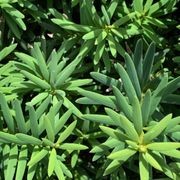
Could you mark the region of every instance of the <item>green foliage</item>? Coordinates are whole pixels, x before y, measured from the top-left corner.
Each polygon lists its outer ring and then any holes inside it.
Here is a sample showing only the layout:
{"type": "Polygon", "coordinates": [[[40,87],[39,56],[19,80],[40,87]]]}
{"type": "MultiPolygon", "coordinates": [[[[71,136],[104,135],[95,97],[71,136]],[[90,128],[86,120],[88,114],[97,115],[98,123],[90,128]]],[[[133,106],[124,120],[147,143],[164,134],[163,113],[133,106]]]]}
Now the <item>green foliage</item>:
{"type": "Polygon", "coordinates": [[[68,179],[87,180],[100,179],[104,180],[139,179],[143,180],[156,179],[170,179],[179,180],[180,156],[180,117],[179,110],[180,100],[179,89],[180,85],[179,68],[179,58],[178,53],[180,49],[178,33],[179,28],[177,11],[179,0],[134,0],[130,1],[104,0],[97,1],[91,0],[52,1],[22,0],[0,0],[0,7],[0,180],[45,179],[58,179],[63,180],[68,179]]]}

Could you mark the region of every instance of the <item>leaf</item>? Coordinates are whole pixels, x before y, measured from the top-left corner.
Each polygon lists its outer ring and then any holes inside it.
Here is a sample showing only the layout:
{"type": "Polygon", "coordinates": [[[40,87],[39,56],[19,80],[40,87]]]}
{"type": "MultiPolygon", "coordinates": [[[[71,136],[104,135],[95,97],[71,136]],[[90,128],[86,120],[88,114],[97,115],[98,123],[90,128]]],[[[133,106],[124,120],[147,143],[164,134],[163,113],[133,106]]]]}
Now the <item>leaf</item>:
{"type": "MultiPolygon", "coordinates": [[[[123,36],[123,34],[120,30],[112,28],[111,31],[111,32],[119,38],[121,39],[125,38],[123,36]]],[[[116,44],[117,44],[117,43],[116,42],[116,44]]],[[[116,46],[117,48],[117,45],[116,46]]]]}
{"type": "Polygon", "coordinates": [[[107,37],[108,42],[110,50],[110,51],[113,57],[116,57],[117,53],[115,40],[112,34],[110,32],[107,37]]]}
{"type": "Polygon", "coordinates": [[[18,18],[14,18],[14,20],[19,27],[23,30],[25,31],[27,28],[26,29],[26,24],[24,23],[22,19],[18,18]]]}
{"type": "Polygon", "coordinates": [[[86,114],[81,116],[82,118],[83,119],[88,120],[94,122],[100,123],[103,124],[111,125],[115,125],[115,124],[111,118],[106,115],[102,115],[92,114],[86,114]]]}
{"type": "Polygon", "coordinates": [[[141,89],[139,81],[137,72],[134,64],[133,61],[129,55],[130,54],[125,53],[125,59],[124,57],[126,64],[127,72],[131,81],[133,85],[135,90],[139,100],[141,97],[141,89]]]}
{"type": "Polygon", "coordinates": [[[146,144],[150,142],[159,135],[161,134],[161,133],[168,125],[169,124],[172,117],[172,114],[170,114],[166,116],[165,117],[153,127],[144,135],[144,143],[146,144]]]}
{"type": "Polygon", "coordinates": [[[124,162],[136,153],[136,150],[128,148],[115,152],[111,153],[108,157],[110,159],[116,160],[124,162]]]}
{"type": "MultiPolygon", "coordinates": [[[[178,150],[169,150],[169,149],[165,151],[161,151],[160,153],[164,154],[164,155],[172,157],[179,159],[180,159],[180,151],[178,150]]],[[[169,148],[169,147],[168,146],[168,148],[169,148]]]]}
{"type": "Polygon", "coordinates": [[[25,175],[26,166],[27,162],[28,150],[26,145],[23,145],[20,150],[18,160],[17,168],[16,173],[15,180],[22,180],[25,175]]]}
{"type": "Polygon", "coordinates": [[[75,102],[79,104],[89,104],[87,105],[91,104],[95,105],[99,105],[102,103],[98,103],[98,102],[93,100],[86,97],[81,97],[83,98],[78,98],[75,102]]]}
{"type": "Polygon", "coordinates": [[[60,161],[59,160],[59,164],[61,165],[62,170],[64,174],[65,175],[70,178],[72,179],[73,178],[72,174],[69,170],[65,165],[65,164],[60,161]]]}
{"type": "Polygon", "coordinates": [[[176,105],[180,105],[180,95],[172,94],[171,95],[167,95],[161,102],[163,103],[176,105]]]}
{"type": "Polygon", "coordinates": [[[27,103],[27,107],[29,111],[29,113],[30,119],[29,117],[30,123],[30,128],[33,136],[35,137],[39,137],[39,127],[36,113],[33,107],[34,106],[32,106],[28,104],[27,103]]]}
{"type": "Polygon", "coordinates": [[[107,140],[103,143],[97,146],[93,147],[93,149],[89,152],[92,153],[103,153],[104,155],[104,152],[108,151],[108,150],[113,148],[117,146],[117,143],[119,143],[119,140],[112,138],[108,138],[108,140],[107,140]]]}
{"type": "Polygon", "coordinates": [[[36,84],[34,85],[36,85],[43,89],[49,89],[52,87],[44,80],[43,80],[36,76],[26,71],[22,70],[21,73],[30,80],[34,83],[36,84]]]}
{"type": "Polygon", "coordinates": [[[155,50],[155,43],[151,43],[146,52],[145,57],[143,61],[143,86],[145,86],[150,77],[150,73],[151,73],[154,60],[155,50]]]}
{"type": "Polygon", "coordinates": [[[52,175],[56,165],[57,161],[56,156],[57,156],[56,153],[56,149],[53,148],[50,153],[48,167],[48,176],[50,177],[52,175]]]}
{"type": "Polygon", "coordinates": [[[82,115],[82,114],[79,110],[72,102],[67,99],[69,98],[64,97],[64,100],[63,105],[69,109],[71,109],[74,115],[75,114],[77,117],[81,117],[82,115]]]}
{"type": "Polygon", "coordinates": [[[180,77],[176,77],[178,78],[175,78],[167,84],[166,88],[164,88],[163,94],[163,98],[167,97],[167,96],[175,91],[179,88],[180,88],[180,77]]]}
{"type": "Polygon", "coordinates": [[[142,13],[143,11],[143,0],[133,0],[133,4],[134,10],[139,12],[142,13]]]}
{"type": "Polygon", "coordinates": [[[77,91],[79,92],[79,93],[84,96],[97,102],[103,105],[110,107],[114,109],[116,109],[116,106],[112,100],[112,99],[106,96],[93,92],[81,89],[77,91]]]}
{"type": "Polygon", "coordinates": [[[23,144],[23,142],[21,141],[14,135],[0,131],[0,139],[4,140],[6,142],[10,143],[23,144]]]}
{"type": "Polygon", "coordinates": [[[103,175],[104,176],[110,174],[114,171],[119,167],[120,167],[123,162],[117,161],[118,160],[113,160],[108,166],[105,170],[105,171],[103,175]]]}
{"type": "Polygon", "coordinates": [[[120,114],[119,114],[112,110],[108,108],[105,108],[106,113],[110,116],[113,121],[115,121],[116,124],[118,124],[118,126],[125,130],[125,131],[128,136],[128,138],[129,138],[137,142],[139,139],[139,137],[132,123],[124,116],[120,114]]]}
{"type": "Polygon", "coordinates": [[[2,3],[1,5],[1,9],[2,8],[8,13],[12,16],[14,16],[14,18],[18,18],[22,19],[26,17],[19,11],[9,4],[2,3]]]}
{"type": "Polygon", "coordinates": [[[135,12],[131,12],[133,13],[130,13],[127,15],[123,17],[122,17],[114,22],[112,25],[113,26],[116,28],[126,23],[134,17],[135,17],[136,13],[135,12]]]}
{"type": "Polygon", "coordinates": [[[46,79],[47,82],[49,79],[49,72],[46,64],[45,59],[43,56],[43,55],[39,47],[38,43],[34,43],[34,48],[32,50],[33,55],[36,57],[36,60],[38,64],[38,66],[41,72],[44,79],[46,79]]]}
{"type": "Polygon", "coordinates": [[[90,16],[92,20],[93,23],[94,21],[95,26],[103,26],[101,19],[98,14],[92,2],[91,2],[87,0],[85,0],[85,6],[87,7],[87,11],[88,11],[90,16]]]}
{"type": "Polygon", "coordinates": [[[3,113],[4,119],[7,124],[8,128],[11,132],[14,132],[14,120],[12,116],[9,108],[4,95],[0,92],[0,100],[1,110],[3,113]]]}
{"type": "Polygon", "coordinates": [[[81,58],[85,57],[88,53],[94,46],[94,40],[87,40],[89,41],[85,41],[81,47],[79,53],[76,58],[78,61],[78,63],[81,59],[81,58]]]}
{"type": "Polygon", "coordinates": [[[144,153],[146,154],[143,154],[143,158],[153,167],[156,169],[160,170],[158,171],[163,171],[162,167],[160,165],[153,156],[148,153],[144,153]]]}
{"type": "Polygon", "coordinates": [[[168,76],[166,75],[164,76],[163,76],[158,86],[154,91],[152,96],[151,97],[151,104],[150,111],[150,115],[152,115],[156,109],[162,98],[163,92],[166,86],[167,86],[168,80],[168,76]]]}
{"type": "Polygon", "coordinates": [[[130,102],[132,103],[134,98],[135,95],[136,97],[136,93],[132,83],[129,77],[129,76],[123,67],[118,62],[116,65],[115,63],[115,68],[118,73],[120,76],[122,80],[124,88],[125,88],[126,92],[130,102]]]}
{"type": "MultiPolygon", "coordinates": [[[[42,102],[41,103],[37,109],[36,110],[36,118],[39,119],[44,112],[45,112],[52,100],[52,96],[53,95],[49,94],[46,99],[42,102]]],[[[30,105],[32,106],[31,102],[30,105]]]]}
{"type": "Polygon", "coordinates": [[[96,29],[94,30],[89,32],[82,37],[82,39],[86,40],[93,39],[94,39],[99,36],[100,33],[102,33],[102,29],[96,29]]]}
{"type": "Polygon", "coordinates": [[[18,146],[14,144],[14,145],[11,146],[11,150],[10,150],[8,163],[7,168],[5,179],[10,180],[8,179],[13,179],[14,175],[15,175],[16,165],[18,161],[17,158],[18,160],[18,146]]]}
{"type": "Polygon", "coordinates": [[[96,66],[98,64],[100,59],[101,59],[102,56],[105,48],[105,41],[103,40],[99,43],[98,43],[95,53],[95,55],[93,61],[96,66]]]}
{"type": "Polygon", "coordinates": [[[78,151],[74,151],[72,154],[71,159],[71,166],[73,169],[76,165],[78,161],[78,157],[79,153],[78,151]]]}
{"type": "Polygon", "coordinates": [[[27,133],[26,125],[24,117],[21,106],[20,101],[16,99],[13,103],[14,104],[15,116],[15,117],[19,131],[22,133],[27,133]]]}
{"type": "Polygon", "coordinates": [[[114,86],[113,87],[113,92],[116,98],[116,102],[119,109],[130,119],[132,118],[132,109],[125,97],[124,97],[119,89],[114,86]]]}
{"type": "Polygon", "coordinates": [[[77,121],[75,121],[71,123],[60,135],[56,143],[56,144],[60,144],[68,138],[73,131],[76,126],[77,121]]]}
{"type": "Polygon", "coordinates": [[[21,33],[17,25],[14,21],[12,17],[7,13],[4,11],[3,14],[10,29],[15,36],[19,39],[21,38],[21,33]]]}
{"type": "Polygon", "coordinates": [[[154,42],[158,44],[160,47],[161,45],[161,43],[162,39],[151,29],[151,25],[148,25],[142,24],[143,30],[144,35],[149,39],[154,42]]]}
{"type": "Polygon", "coordinates": [[[141,109],[142,115],[143,125],[146,126],[149,120],[150,111],[151,103],[151,92],[149,88],[146,92],[142,101],[141,109]]]}
{"type": "Polygon", "coordinates": [[[17,44],[13,44],[11,45],[7,47],[6,47],[0,51],[0,61],[10,54],[13,50],[14,52],[14,50],[17,46],[17,44]]]}
{"type": "Polygon", "coordinates": [[[175,126],[176,128],[179,123],[180,125],[180,116],[178,116],[172,119],[171,120],[171,124],[170,122],[165,130],[165,134],[166,133],[172,132],[172,130],[175,126]]]}
{"type": "Polygon", "coordinates": [[[46,148],[43,149],[33,156],[30,160],[27,165],[30,166],[32,166],[36,164],[44,158],[48,153],[48,149],[46,148]]]}
{"type": "Polygon", "coordinates": [[[142,39],[139,39],[137,42],[135,47],[133,60],[136,70],[139,80],[140,85],[142,85],[143,75],[143,67],[142,63],[143,59],[143,43],[142,39]]]}
{"type": "Polygon", "coordinates": [[[127,139],[129,138],[125,135],[125,134],[118,130],[115,130],[109,127],[104,126],[100,126],[100,128],[104,133],[113,138],[117,140],[124,141],[127,139]]]}
{"type": "Polygon", "coordinates": [[[67,83],[68,85],[69,86],[65,88],[68,90],[77,90],[78,87],[90,84],[91,82],[92,84],[92,79],[79,79],[77,80],[73,80],[67,83]]]}
{"type": "Polygon", "coordinates": [[[144,6],[144,12],[147,12],[150,8],[153,2],[153,0],[147,0],[144,6]]]}
{"type": "Polygon", "coordinates": [[[133,111],[132,115],[133,119],[133,123],[136,130],[139,135],[141,135],[141,134],[143,130],[143,121],[142,117],[141,106],[139,101],[137,97],[134,97],[134,101],[132,103],[132,107],[133,111]]]}
{"type": "Polygon", "coordinates": [[[157,151],[161,152],[162,151],[168,151],[180,148],[180,143],[176,142],[156,142],[158,143],[155,142],[153,143],[151,143],[147,145],[147,148],[153,150],[153,151],[157,151]]]}
{"type": "Polygon", "coordinates": [[[48,94],[48,92],[44,92],[40,93],[37,95],[30,101],[31,105],[33,105],[33,106],[39,103],[46,98],[47,98],[48,94]]]}
{"type": "Polygon", "coordinates": [[[104,20],[106,24],[110,25],[110,18],[108,13],[105,7],[103,6],[105,5],[101,5],[101,10],[103,14],[102,20],[104,20]]]}
{"type": "Polygon", "coordinates": [[[25,144],[37,145],[41,145],[42,143],[40,142],[42,141],[32,136],[21,133],[17,133],[16,136],[17,138],[25,144]]]}
{"type": "MultiPolygon", "coordinates": [[[[2,165],[5,167],[9,166],[8,165],[9,156],[10,150],[10,145],[6,144],[2,147],[4,148],[1,150],[2,156],[1,155],[2,159],[2,165]]],[[[4,175],[5,178],[7,173],[7,168],[5,168],[3,173],[1,174],[4,175]]]]}
{"type": "Polygon", "coordinates": [[[167,26],[161,21],[155,18],[148,16],[146,16],[146,21],[155,26],[156,26],[160,28],[167,28],[167,26]]]}
{"type": "Polygon", "coordinates": [[[75,70],[76,66],[77,65],[73,63],[75,62],[72,62],[67,66],[58,74],[56,79],[55,86],[56,87],[62,86],[62,85],[69,77],[73,72],[75,70]]]}
{"type": "Polygon", "coordinates": [[[149,165],[142,155],[142,153],[140,153],[139,156],[139,166],[140,178],[143,180],[148,180],[150,175],[150,172],[149,165]]]}
{"type": "Polygon", "coordinates": [[[106,31],[104,29],[98,36],[95,41],[95,45],[99,45],[101,43],[102,44],[104,44],[100,42],[104,42],[103,39],[104,41],[107,36],[108,35],[106,31]]]}
{"type": "Polygon", "coordinates": [[[153,157],[159,164],[163,170],[163,173],[167,175],[170,179],[179,179],[177,178],[178,176],[174,171],[171,167],[170,169],[169,163],[167,166],[166,158],[165,160],[164,156],[163,156],[158,152],[154,151],[151,153],[151,157],[152,155],[153,157]]]}
{"type": "Polygon", "coordinates": [[[138,143],[130,140],[125,140],[126,143],[130,146],[132,147],[130,148],[137,149],[135,150],[139,149],[139,145],[137,144],[138,143]]]}
{"type": "Polygon", "coordinates": [[[44,138],[42,138],[42,141],[45,146],[47,146],[54,147],[54,143],[48,139],[44,138]]]}
{"type": "Polygon", "coordinates": [[[88,149],[88,147],[84,145],[80,144],[70,143],[65,143],[61,144],[59,148],[61,149],[68,150],[73,150],[71,151],[78,150],[84,150],[88,149]]]}
{"type": "Polygon", "coordinates": [[[59,162],[60,162],[59,159],[56,163],[55,168],[55,172],[59,180],[65,180],[65,179],[61,166],[59,162]]]}
{"type": "Polygon", "coordinates": [[[65,19],[58,19],[54,18],[50,20],[52,21],[52,22],[58,25],[62,28],[67,29],[73,31],[83,32],[86,33],[91,31],[93,29],[89,26],[88,26],[76,24],[72,22],[65,19]]]}
{"type": "Polygon", "coordinates": [[[104,74],[97,72],[92,72],[89,74],[93,77],[92,78],[101,83],[105,85],[110,87],[115,86],[119,86],[120,82],[117,80],[104,74]]]}
{"type": "Polygon", "coordinates": [[[118,5],[118,0],[113,0],[115,1],[111,1],[109,8],[107,10],[107,15],[108,13],[110,20],[112,18],[115,11],[118,5]]]}
{"type": "Polygon", "coordinates": [[[149,9],[148,15],[152,15],[153,13],[157,13],[155,12],[157,11],[163,6],[170,1],[168,0],[163,0],[159,1],[155,3],[152,5],[151,6],[149,9]]]}
{"type": "Polygon", "coordinates": [[[54,134],[56,134],[61,131],[61,130],[64,126],[67,121],[72,114],[72,110],[70,109],[64,113],[58,121],[56,121],[55,126],[55,130],[54,134]]]}
{"type": "MultiPolygon", "coordinates": [[[[39,164],[35,164],[31,166],[28,166],[27,177],[28,180],[33,180],[33,178],[35,175],[37,169],[37,165],[39,164]]],[[[34,146],[32,151],[30,159],[32,158],[39,153],[40,150],[38,146],[34,146]]]]}
{"type": "Polygon", "coordinates": [[[44,116],[44,126],[46,129],[47,135],[49,140],[53,142],[54,142],[55,137],[54,128],[52,125],[51,121],[53,120],[49,121],[51,120],[47,117],[49,116],[44,116]]]}

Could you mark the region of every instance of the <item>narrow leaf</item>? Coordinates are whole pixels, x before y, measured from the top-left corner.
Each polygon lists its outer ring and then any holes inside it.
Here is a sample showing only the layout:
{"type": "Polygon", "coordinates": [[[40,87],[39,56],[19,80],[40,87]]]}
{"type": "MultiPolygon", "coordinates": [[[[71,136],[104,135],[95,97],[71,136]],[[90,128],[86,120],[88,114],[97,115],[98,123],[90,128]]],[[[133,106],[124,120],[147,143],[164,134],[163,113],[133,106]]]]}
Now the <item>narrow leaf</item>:
{"type": "Polygon", "coordinates": [[[48,149],[43,149],[40,151],[31,158],[27,165],[30,166],[32,166],[36,164],[44,158],[48,153],[48,149]]]}
{"type": "Polygon", "coordinates": [[[142,155],[142,153],[140,153],[139,156],[139,164],[140,178],[143,180],[148,180],[150,175],[149,165],[142,155]]]}
{"type": "Polygon", "coordinates": [[[163,171],[162,167],[160,165],[156,160],[155,158],[154,160],[154,157],[148,153],[144,153],[146,154],[143,154],[144,159],[153,167],[156,169],[161,170],[159,171],[163,171]]]}
{"type": "Polygon", "coordinates": [[[10,180],[8,179],[13,179],[14,175],[15,175],[16,165],[18,161],[18,146],[14,144],[14,146],[13,144],[10,151],[9,158],[7,167],[7,171],[6,174],[5,179],[10,180]]]}
{"type": "Polygon", "coordinates": [[[123,161],[123,162],[130,158],[132,156],[136,153],[136,150],[128,148],[126,149],[111,153],[108,157],[110,159],[121,161],[123,161]]]}
{"type": "Polygon", "coordinates": [[[139,101],[137,97],[134,97],[134,100],[132,104],[133,114],[132,112],[133,122],[134,126],[136,130],[139,135],[142,133],[143,127],[143,122],[142,117],[141,106],[139,101]]]}
{"type": "Polygon", "coordinates": [[[49,120],[48,116],[44,116],[44,126],[46,129],[47,135],[49,140],[53,142],[54,142],[55,136],[54,132],[54,128],[51,123],[50,118],[49,120]]]}
{"type": "Polygon", "coordinates": [[[62,149],[66,150],[70,150],[74,151],[75,150],[84,150],[88,149],[88,147],[84,145],[72,143],[64,143],[62,144],[61,144],[59,148],[62,149]]]}
{"type": "Polygon", "coordinates": [[[15,117],[19,131],[22,133],[26,133],[27,132],[26,125],[24,117],[21,106],[20,101],[16,100],[14,102],[15,116],[15,117]]]}
{"type": "Polygon", "coordinates": [[[44,80],[43,80],[32,74],[26,71],[22,70],[21,73],[30,80],[36,84],[34,85],[36,85],[42,88],[43,89],[50,89],[51,88],[49,84],[44,80]]]}
{"type": "Polygon", "coordinates": [[[148,48],[147,53],[146,51],[145,57],[143,61],[143,85],[145,85],[149,79],[150,77],[150,73],[151,73],[154,60],[155,52],[155,43],[151,43],[149,47],[148,48]]]}
{"type": "Polygon", "coordinates": [[[20,140],[25,144],[37,145],[41,145],[42,143],[40,142],[42,141],[32,136],[20,133],[18,133],[17,132],[16,137],[20,140]]]}
{"type": "Polygon", "coordinates": [[[159,152],[164,151],[170,151],[171,150],[180,148],[180,143],[176,142],[161,142],[157,143],[153,142],[155,143],[151,143],[147,145],[147,148],[152,150],[155,151],[161,151],[159,152]]]}
{"type": "Polygon", "coordinates": [[[1,109],[3,113],[4,119],[7,124],[8,127],[10,131],[14,132],[14,120],[12,116],[9,108],[4,95],[0,92],[0,101],[1,109]]]}
{"type": "Polygon", "coordinates": [[[17,44],[13,44],[9,46],[4,48],[0,51],[0,61],[10,54],[17,46],[17,44]]]}
{"type": "Polygon", "coordinates": [[[30,121],[30,126],[32,134],[34,137],[39,137],[39,126],[38,128],[39,124],[38,126],[38,121],[36,113],[34,109],[31,105],[27,105],[29,111],[30,121]]]}
{"type": "Polygon", "coordinates": [[[77,121],[75,121],[71,123],[60,135],[56,143],[56,144],[60,144],[67,139],[70,135],[70,133],[71,135],[76,125],[77,121]]]}
{"type": "Polygon", "coordinates": [[[136,93],[132,83],[129,77],[129,76],[123,67],[118,62],[116,65],[115,63],[115,68],[118,73],[120,76],[122,80],[124,88],[125,88],[127,95],[131,103],[133,102],[134,96],[136,96],[136,93]]]}
{"type": "Polygon", "coordinates": [[[50,153],[48,167],[48,176],[50,177],[52,175],[55,168],[57,162],[56,155],[56,149],[55,151],[54,147],[50,153]]]}
{"type": "Polygon", "coordinates": [[[135,89],[137,95],[140,100],[141,97],[141,90],[139,81],[137,72],[135,68],[135,66],[130,56],[126,53],[125,54],[125,59],[127,70],[127,72],[135,89]]]}
{"type": "Polygon", "coordinates": [[[114,121],[109,117],[105,115],[91,114],[84,114],[86,115],[82,115],[82,119],[89,120],[90,121],[99,123],[104,124],[111,125],[115,125],[114,121]]]}
{"type": "Polygon", "coordinates": [[[172,117],[172,114],[170,114],[166,116],[165,117],[153,127],[144,135],[144,142],[145,144],[151,142],[151,140],[152,140],[158,136],[168,125],[169,124],[172,117]]]}
{"type": "Polygon", "coordinates": [[[16,173],[15,180],[22,180],[25,175],[26,165],[27,164],[28,150],[26,145],[23,145],[20,150],[18,160],[17,168],[16,173]]]}
{"type": "Polygon", "coordinates": [[[78,91],[80,94],[91,99],[100,103],[104,105],[112,108],[115,109],[116,107],[114,103],[111,98],[108,97],[94,92],[83,90],[82,89],[78,91]]]}

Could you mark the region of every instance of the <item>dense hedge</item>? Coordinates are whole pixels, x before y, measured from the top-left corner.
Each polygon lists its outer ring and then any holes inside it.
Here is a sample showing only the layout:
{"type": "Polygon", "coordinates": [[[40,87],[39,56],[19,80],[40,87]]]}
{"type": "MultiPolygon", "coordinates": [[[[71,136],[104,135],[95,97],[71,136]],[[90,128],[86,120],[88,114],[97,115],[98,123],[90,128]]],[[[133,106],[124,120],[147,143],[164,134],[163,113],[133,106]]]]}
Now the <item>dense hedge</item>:
{"type": "Polygon", "coordinates": [[[180,101],[179,89],[180,85],[179,69],[180,59],[178,55],[180,48],[179,33],[180,29],[178,11],[179,0],[88,0],[68,0],[56,1],[48,0],[44,1],[32,0],[0,0],[0,179],[10,180],[33,179],[75,179],[80,180],[109,179],[113,180],[138,179],[144,180],[155,179],[179,179],[180,159],[180,113],[179,109],[180,101]]]}

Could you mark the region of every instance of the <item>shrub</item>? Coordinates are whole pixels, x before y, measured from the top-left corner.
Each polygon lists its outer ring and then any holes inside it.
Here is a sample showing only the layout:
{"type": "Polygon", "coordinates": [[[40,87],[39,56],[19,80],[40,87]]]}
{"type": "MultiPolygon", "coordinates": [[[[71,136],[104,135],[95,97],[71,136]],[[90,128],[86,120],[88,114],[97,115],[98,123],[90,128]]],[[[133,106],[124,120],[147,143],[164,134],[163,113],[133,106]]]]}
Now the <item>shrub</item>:
{"type": "Polygon", "coordinates": [[[179,1],[173,0],[139,0],[126,1],[110,0],[92,1],[86,0],[56,1],[16,0],[1,0],[0,5],[0,179],[10,180],[15,179],[19,180],[24,179],[75,179],[79,180],[94,179],[139,179],[143,180],[154,179],[179,179],[180,139],[179,93],[180,81],[178,66],[179,66],[179,45],[178,32],[179,28],[177,10],[179,1]]]}

